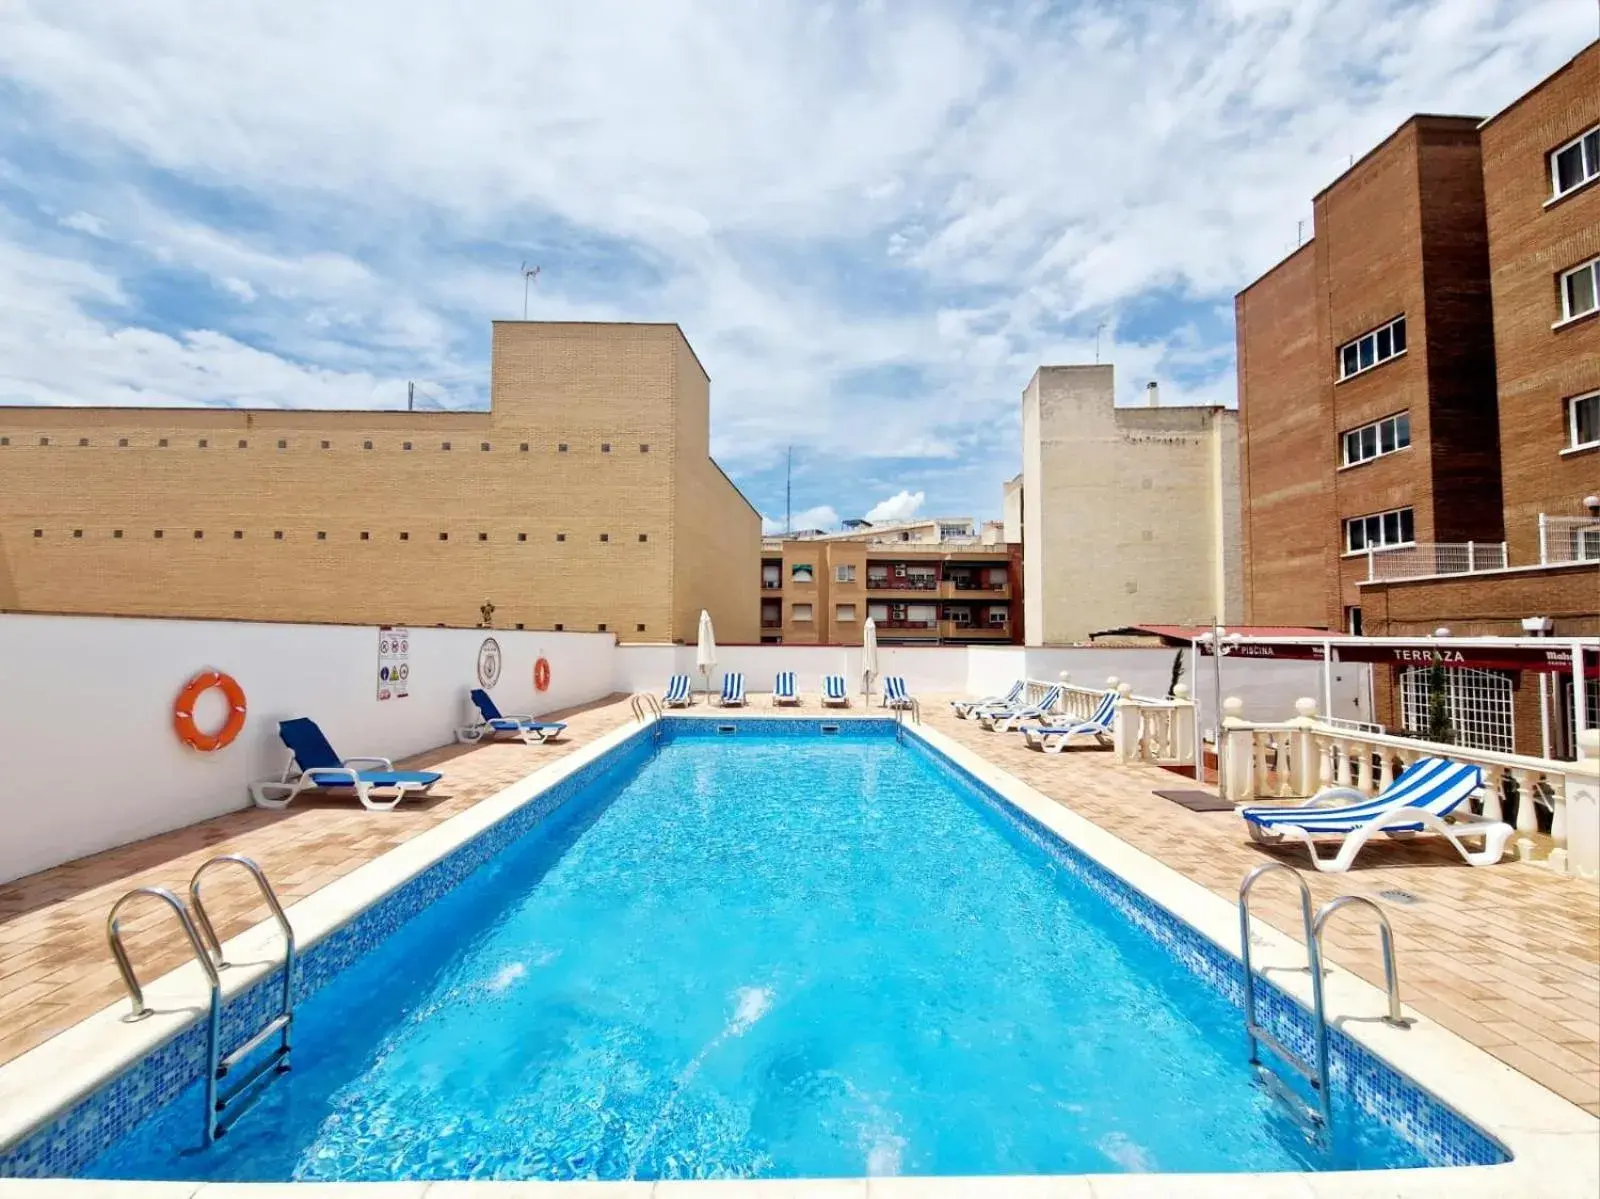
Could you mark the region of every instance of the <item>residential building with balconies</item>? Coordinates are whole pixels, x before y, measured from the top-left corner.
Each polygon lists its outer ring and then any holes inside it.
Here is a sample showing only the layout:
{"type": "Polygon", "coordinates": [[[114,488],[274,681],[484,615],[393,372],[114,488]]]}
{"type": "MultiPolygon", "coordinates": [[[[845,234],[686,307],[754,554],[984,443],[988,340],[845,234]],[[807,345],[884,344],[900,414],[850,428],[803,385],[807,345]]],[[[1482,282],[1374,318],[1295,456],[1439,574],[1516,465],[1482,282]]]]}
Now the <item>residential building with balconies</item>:
{"type": "MultiPolygon", "coordinates": [[[[1443,627],[1458,635],[1600,634],[1600,45],[1596,42],[1489,120],[1416,116],[1316,197],[1314,237],[1236,298],[1247,621],[1320,625],[1360,634],[1426,636],[1443,627]]],[[[1571,677],[1507,671],[1449,671],[1449,703],[1457,731],[1475,748],[1571,756],[1577,699],[1571,677]]],[[[1419,669],[1379,670],[1374,707],[1386,726],[1405,729],[1427,720],[1419,669]]],[[[1600,724],[1600,680],[1588,680],[1586,725],[1600,724]]]]}
{"type": "Polygon", "coordinates": [[[860,645],[865,619],[873,618],[880,644],[937,644],[1020,643],[1020,546],[982,540],[970,519],[935,519],[874,525],[852,521],[843,532],[794,538],[770,537],[763,540],[761,638],[766,643],[860,645]]]}

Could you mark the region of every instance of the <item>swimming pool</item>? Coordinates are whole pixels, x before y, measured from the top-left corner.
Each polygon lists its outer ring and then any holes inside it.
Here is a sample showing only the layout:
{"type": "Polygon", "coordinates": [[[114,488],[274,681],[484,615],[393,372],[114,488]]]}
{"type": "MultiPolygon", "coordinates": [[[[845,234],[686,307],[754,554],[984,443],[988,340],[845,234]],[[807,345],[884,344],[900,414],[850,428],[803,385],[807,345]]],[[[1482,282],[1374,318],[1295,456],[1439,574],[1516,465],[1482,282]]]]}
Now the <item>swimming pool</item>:
{"type": "MultiPolygon", "coordinates": [[[[407,914],[376,908],[343,944],[334,936],[307,956],[294,1067],[218,1145],[198,1151],[201,1103],[196,1084],[71,1172],[102,1178],[281,1179],[630,1178],[1356,1169],[1504,1160],[1498,1145],[1337,1037],[1335,1137],[1318,1147],[1251,1078],[1226,961],[1207,959],[1195,936],[1013,809],[909,733],[901,745],[890,721],[839,721],[832,737],[816,721],[673,720],[658,751],[646,730],[504,827],[438,878],[413,880],[439,896],[407,914]]],[[[67,1150],[37,1152],[47,1174],[67,1150]]]]}

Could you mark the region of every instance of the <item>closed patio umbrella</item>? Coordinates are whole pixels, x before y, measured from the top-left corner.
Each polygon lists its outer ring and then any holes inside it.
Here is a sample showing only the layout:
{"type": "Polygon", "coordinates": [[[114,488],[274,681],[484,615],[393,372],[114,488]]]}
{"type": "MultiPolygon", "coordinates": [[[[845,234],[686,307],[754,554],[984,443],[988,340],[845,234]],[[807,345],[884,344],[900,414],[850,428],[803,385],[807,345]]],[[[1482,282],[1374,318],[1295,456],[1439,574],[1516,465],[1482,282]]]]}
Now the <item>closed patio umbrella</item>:
{"type": "Polygon", "coordinates": [[[712,621],[707,611],[702,610],[699,623],[696,662],[697,669],[704,675],[706,693],[709,701],[710,684],[709,683],[710,673],[716,665],[716,646],[712,621]]]}
{"type": "Polygon", "coordinates": [[[870,615],[866,620],[863,629],[862,669],[863,673],[863,697],[870,697],[872,683],[878,672],[878,651],[875,621],[870,615]]]}

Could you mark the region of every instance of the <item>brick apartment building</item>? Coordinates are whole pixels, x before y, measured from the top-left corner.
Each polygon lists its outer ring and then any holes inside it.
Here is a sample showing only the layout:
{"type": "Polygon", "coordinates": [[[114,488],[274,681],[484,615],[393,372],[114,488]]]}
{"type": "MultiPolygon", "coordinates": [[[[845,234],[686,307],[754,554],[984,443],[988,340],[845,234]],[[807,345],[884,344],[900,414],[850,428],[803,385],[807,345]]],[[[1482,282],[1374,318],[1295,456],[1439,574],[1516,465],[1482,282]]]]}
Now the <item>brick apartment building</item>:
{"type": "Polygon", "coordinates": [[[761,564],[761,641],[771,644],[860,645],[865,618],[873,617],[880,645],[1021,644],[1021,547],[975,534],[970,519],[933,519],[872,525],[860,521],[843,533],[764,540],[761,564]]]}
{"type": "MultiPolygon", "coordinates": [[[[1492,119],[1414,116],[1314,199],[1314,237],[1236,297],[1246,621],[1316,625],[1372,635],[1426,635],[1443,626],[1460,635],[1600,635],[1600,338],[1595,277],[1600,268],[1600,43],[1596,43],[1492,119]]],[[[1483,748],[1539,752],[1548,734],[1555,752],[1569,754],[1574,699],[1570,678],[1459,669],[1448,677],[1457,720],[1483,748]]],[[[1426,702],[1420,670],[1381,674],[1376,698],[1379,718],[1392,727],[1418,727],[1426,702]]],[[[1600,685],[1591,683],[1587,724],[1597,724],[1600,685]]]]}
{"type": "Polygon", "coordinates": [[[680,329],[674,324],[499,322],[493,326],[490,411],[468,412],[0,407],[0,610],[310,622],[474,626],[487,599],[500,627],[610,631],[625,641],[693,641],[701,608],[710,610],[722,637],[753,642],[757,638],[760,517],[709,456],[709,379],[680,329]]]}

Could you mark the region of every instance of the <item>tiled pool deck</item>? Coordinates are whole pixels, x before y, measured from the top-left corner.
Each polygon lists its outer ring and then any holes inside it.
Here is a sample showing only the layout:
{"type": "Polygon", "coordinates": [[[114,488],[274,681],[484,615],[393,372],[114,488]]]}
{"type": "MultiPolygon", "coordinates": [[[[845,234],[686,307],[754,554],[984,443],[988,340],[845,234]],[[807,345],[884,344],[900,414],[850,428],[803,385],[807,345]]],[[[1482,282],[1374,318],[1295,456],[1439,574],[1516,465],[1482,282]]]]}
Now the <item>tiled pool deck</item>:
{"type": "MultiPolygon", "coordinates": [[[[1343,892],[1370,895],[1397,888],[1417,897],[1415,905],[1386,904],[1398,941],[1404,997],[1410,1006],[1595,1116],[1600,1114],[1600,887],[1516,862],[1475,870],[1426,844],[1376,843],[1347,875],[1322,875],[1308,868],[1302,851],[1271,854],[1250,842],[1232,813],[1192,813],[1151,793],[1155,787],[1184,787],[1184,779],[1149,766],[1120,764],[1095,749],[1051,757],[1028,750],[1017,737],[989,733],[949,715],[947,703],[929,697],[924,704],[927,723],[1033,788],[1232,903],[1244,872],[1276,856],[1301,870],[1318,903],[1343,892]]],[[[117,896],[132,886],[163,885],[180,891],[197,865],[215,852],[243,853],[260,861],[288,905],[631,719],[626,698],[614,698],[568,713],[569,731],[563,742],[530,748],[518,742],[443,747],[407,762],[445,772],[435,799],[387,813],[366,812],[349,801],[307,799],[284,812],[240,811],[0,886],[0,1064],[126,996],[104,942],[104,914],[117,896]]],[[[1325,934],[1329,959],[1376,985],[1383,983],[1375,932],[1353,916],[1325,934]]],[[[259,922],[264,915],[248,878],[224,872],[213,878],[210,906],[224,940],[259,922]]],[[[127,921],[129,947],[143,977],[153,978],[186,959],[152,909],[127,921]]],[[[1293,937],[1299,929],[1299,909],[1288,886],[1262,885],[1253,908],[1267,922],[1293,937]]],[[[758,696],[749,712],[765,713],[767,699],[758,696]]]]}

